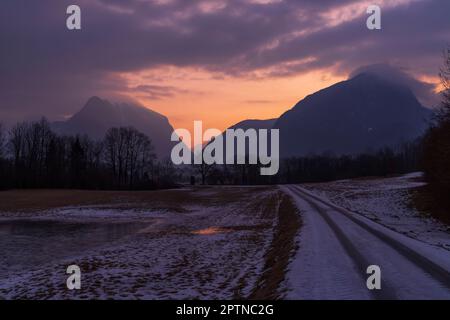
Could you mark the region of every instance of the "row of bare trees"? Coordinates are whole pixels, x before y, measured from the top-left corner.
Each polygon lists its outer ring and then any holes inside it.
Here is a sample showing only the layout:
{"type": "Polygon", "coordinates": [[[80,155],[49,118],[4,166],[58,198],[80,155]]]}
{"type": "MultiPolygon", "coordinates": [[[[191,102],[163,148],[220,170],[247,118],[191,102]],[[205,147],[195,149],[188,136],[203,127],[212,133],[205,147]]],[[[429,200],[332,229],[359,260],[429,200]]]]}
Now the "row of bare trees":
{"type": "Polygon", "coordinates": [[[0,126],[0,187],[33,188],[46,187],[73,188],[114,189],[149,189],[173,186],[175,170],[166,163],[157,161],[151,140],[142,133],[131,127],[110,128],[102,141],[95,141],[86,136],[59,136],[52,131],[48,122],[43,119],[36,122],[22,122],[15,125],[6,133],[0,126]]]}
{"type": "Polygon", "coordinates": [[[401,174],[419,170],[422,150],[422,142],[420,138],[417,141],[403,144],[394,148],[387,147],[375,152],[356,155],[338,155],[326,154],[282,159],[279,172],[273,176],[260,176],[260,164],[251,165],[247,164],[239,165],[194,165],[194,173],[201,178],[202,183],[213,184],[275,184],[329,181],[367,176],[385,176],[395,174],[401,174]]]}
{"type": "Polygon", "coordinates": [[[48,173],[50,156],[52,156],[51,149],[55,147],[55,136],[46,121],[43,118],[41,121],[32,123],[24,122],[16,124],[10,131],[9,145],[11,149],[15,171],[22,182],[26,180],[27,184],[36,184],[48,173]]]}
{"type": "Polygon", "coordinates": [[[108,165],[116,178],[119,185],[127,186],[132,189],[135,181],[141,181],[146,178],[148,171],[153,169],[155,157],[152,144],[149,138],[135,129],[128,126],[128,128],[111,128],[107,133],[103,143],[105,150],[105,158],[108,165]]]}
{"type": "Polygon", "coordinates": [[[0,125],[0,160],[4,155],[4,144],[5,138],[3,128],[1,122],[0,125]]]}

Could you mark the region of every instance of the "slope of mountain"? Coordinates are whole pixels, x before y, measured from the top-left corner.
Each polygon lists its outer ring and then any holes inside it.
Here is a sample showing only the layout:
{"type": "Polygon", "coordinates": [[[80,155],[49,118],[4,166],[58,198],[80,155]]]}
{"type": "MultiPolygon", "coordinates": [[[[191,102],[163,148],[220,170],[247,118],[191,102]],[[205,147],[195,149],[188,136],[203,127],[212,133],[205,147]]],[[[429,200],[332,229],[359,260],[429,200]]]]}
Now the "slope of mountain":
{"type": "Polygon", "coordinates": [[[280,129],[280,152],[282,157],[300,156],[330,152],[334,154],[353,154],[370,151],[374,151],[385,146],[396,146],[402,143],[414,140],[424,132],[431,114],[430,110],[423,107],[409,89],[399,84],[369,73],[362,73],[346,81],[341,82],[308,96],[282,115],[274,124],[274,128],[280,129]]]}
{"type": "MultiPolygon", "coordinates": [[[[244,120],[238,123],[227,128],[227,129],[235,129],[233,130],[241,129],[245,131],[249,129],[254,129],[258,131],[260,129],[266,129],[270,130],[275,123],[277,119],[270,119],[264,120],[250,119],[248,120],[244,120]]],[[[223,141],[223,160],[225,163],[226,155],[226,147],[227,143],[226,132],[225,130],[220,136],[222,137],[223,141]]],[[[235,162],[238,154],[237,141],[235,140],[234,148],[235,162]]],[[[244,157],[249,154],[249,150],[248,141],[246,141],[245,146],[245,154],[241,155],[244,157]]],[[[209,145],[210,143],[205,144],[209,145]]]]}
{"type": "Polygon", "coordinates": [[[245,130],[250,129],[257,129],[255,130],[262,129],[271,129],[277,120],[277,119],[258,120],[254,119],[248,119],[250,120],[245,120],[238,123],[228,128],[231,129],[241,129],[245,130]]]}
{"type": "Polygon", "coordinates": [[[173,129],[166,117],[149,109],[143,107],[123,103],[119,104],[114,104],[97,97],[92,97],[81,110],[66,121],[54,123],[53,127],[55,131],[61,134],[86,134],[92,138],[97,139],[102,139],[109,128],[123,126],[131,126],[145,134],[151,139],[155,148],[155,152],[160,159],[170,156],[170,152],[173,144],[170,140],[173,129]]]}

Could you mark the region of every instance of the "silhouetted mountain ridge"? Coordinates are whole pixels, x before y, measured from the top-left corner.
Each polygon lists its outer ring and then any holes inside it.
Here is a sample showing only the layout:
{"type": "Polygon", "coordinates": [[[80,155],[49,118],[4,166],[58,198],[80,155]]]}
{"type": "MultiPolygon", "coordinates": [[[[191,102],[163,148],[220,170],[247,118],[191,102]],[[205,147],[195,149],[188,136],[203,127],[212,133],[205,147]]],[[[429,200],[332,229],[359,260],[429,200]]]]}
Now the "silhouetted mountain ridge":
{"type": "Polygon", "coordinates": [[[308,96],[299,102],[290,110],[284,113],[275,123],[274,128],[280,129],[280,148],[282,157],[297,156],[302,156],[310,154],[320,154],[328,152],[335,154],[353,154],[376,150],[388,146],[396,146],[405,142],[410,142],[423,134],[428,125],[428,121],[432,112],[421,105],[411,91],[405,86],[369,73],[362,73],[348,80],[340,82],[308,96]]]}
{"type": "Polygon", "coordinates": [[[241,129],[246,130],[252,128],[257,130],[262,129],[271,129],[277,120],[278,119],[270,119],[264,120],[254,119],[250,119],[248,120],[244,120],[228,128],[231,129],[241,129]]]}
{"type": "Polygon", "coordinates": [[[102,139],[109,128],[114,127],[127,126],[131,126],[147,135],[152,141],[159,159],[170,156],[170,152],[173,145],[170,140],[173,129],[166,117],[150,109],[141,106],[124,103],[113,103],[95,96],[90,98],[82,109],[66,121],[53,123],[53,127],[59,134],[85,134],[95,139],[102,139]]]}
{"type": "MultiPolygon", "coordinates": [[[[276,128],[280,129],[280,149],[281,157],[301,156],[328,153],[337,155],[344,154],[353,154],[374,151],[384,147],[394,147],[406,142],[410,142],[422,135],[428,126],[428,121],[432,115],[432,111],[422,106],[408,87],[389,78],[367,72],[363,72],[345,81],[340,82],[307,96],[277,119],[261,120],[244,120],[230,127],[234,129],[265,129],[276,128]]],[[[97,97],[92,97],[80,111],[64,122],[55,123],[54,127],[59,133],[72,134],[86,134],[94,138],[101,139],[109,128],[121,126],[132,126],[149,136],[152,140],[159,158],[169,157],[173,144],[170,140],[173,129],[166,117],[145,107],[122,103],[115,104],[97,97]]]]}

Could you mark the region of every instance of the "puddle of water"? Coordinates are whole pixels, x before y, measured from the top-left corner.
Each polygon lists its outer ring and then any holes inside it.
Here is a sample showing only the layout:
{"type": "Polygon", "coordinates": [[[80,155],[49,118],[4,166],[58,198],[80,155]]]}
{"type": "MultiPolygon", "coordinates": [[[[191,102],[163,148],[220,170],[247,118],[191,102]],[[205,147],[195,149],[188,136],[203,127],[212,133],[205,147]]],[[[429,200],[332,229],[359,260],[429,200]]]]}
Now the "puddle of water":
{"type": "Polygon", "coordinates": [[[115,241],[129,235],[135,234],[141,229],[146,227],[149,223],[138,222],[106,223],[97,223],[67,222],[48,220],[9,220],[0,222],[0,273],[0,278],[11,271],[24,271],[57,260],[71,257],[84,252],[95,247],[115,241]]]}
{"type": "Polygon", "coordinates": [[[246,231],[257,231],[262,229],[271,228],[271,224],[260,224],[258,225],[241,225],[222,227],[215,227],[215,226],[197,230],[191,232],[191,234],[200,235],[212,235],[216,234],[233,232],[246,231]]]}
{"type": "Polygon", "coordinates": [[[190,233],[197,235],[213,235],[223,233],[231,232],[233,230],[217,227],[211,227],[207,228],[193,231],[190,233]]]}

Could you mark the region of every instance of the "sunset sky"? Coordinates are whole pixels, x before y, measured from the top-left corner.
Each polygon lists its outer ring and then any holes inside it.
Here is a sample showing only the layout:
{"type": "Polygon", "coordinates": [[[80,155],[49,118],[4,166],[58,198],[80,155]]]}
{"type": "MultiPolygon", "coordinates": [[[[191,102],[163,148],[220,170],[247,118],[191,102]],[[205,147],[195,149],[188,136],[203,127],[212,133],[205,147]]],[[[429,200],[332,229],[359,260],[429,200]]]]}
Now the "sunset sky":
{"type": "Polygon", "coordinates": [[[91,96],[95,95],[115,101],[133,100],[167,116],[174,128],[191,128],[193,120],[203,120],[205,126],[223,129],[245,119],[264,119],[277,117],[307,95],[348,77],[354,70],[366,65],[385,64],[398,68],[416,80],[405,76],[422,102],[428,105],[435,103],[433,93],[438,83],[437,73],[442,62],[442,51],[450,42],[450,0],[387,0],[383,1],[327,0],[297,0],[293,1],[271,0],[79,0],[41,0],[37,1],[15,0],[2,0],[0,4],[0,122],[8,123],[45,116],[51,120],[62,120],[77,112],[91,96]],[[69,31],[66,27],[66,7],[71,4],[80,5],[82,12],[82,31],[69,31]],[[366,7],[371,4],[379,4],[382,10],[382,30],[371,31],[366,28],[366,7]]]}

